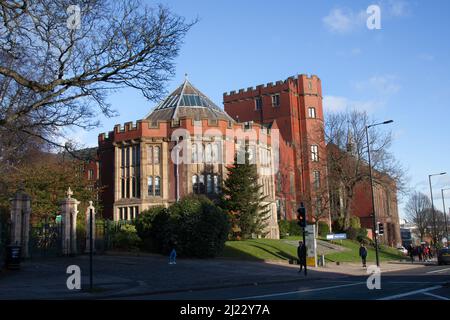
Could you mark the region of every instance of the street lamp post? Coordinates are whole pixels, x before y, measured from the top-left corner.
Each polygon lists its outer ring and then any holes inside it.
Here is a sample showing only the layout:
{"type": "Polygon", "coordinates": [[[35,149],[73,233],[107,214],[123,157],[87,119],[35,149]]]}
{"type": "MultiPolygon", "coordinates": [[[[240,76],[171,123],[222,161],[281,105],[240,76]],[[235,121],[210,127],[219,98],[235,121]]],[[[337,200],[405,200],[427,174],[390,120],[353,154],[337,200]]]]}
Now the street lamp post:
{"type": "Polygon", "coordinates": [[[436,222],[434,205],[432,189],[431,178],[433,176],[445,175],[446,173],[447,172],[442,172],[440,173],[434,174],[430,174],[429,177],[429,183],[431,199],[432,207],[433,225],[433,239],[434,245],[435,247],[437,242],[436,227],[436,222]]]}
{"type": "Polygon", "coordinates": [[[372,207],[373,229],[373,236],[375,244],[376,262],[377,266],[379,266],[379,252],[377,234],[376,229],[377,231],[376,212],[375,213],[374,194],[373,186],[372,169],[371,162],[370,147],[368,129],[375,126],[379,125],[388,124],[393,122],[393,120],[389,120],[381,123],[372,124],[365,127],[367,143],[368,154],[369,170],[370,185],[371,189],[372,207]]]}
{"type": "Polygon", "coordinates": [[[449,190],[450,190],[450,188],[443,188],[445,189],[441,189],[443,205],[443,209],[445,225],[445,231],[447,242],[447,243],[449,242],[448,235],[448,226],[446,210],[445,203],[444,195],[444,191],[449,190]]]}

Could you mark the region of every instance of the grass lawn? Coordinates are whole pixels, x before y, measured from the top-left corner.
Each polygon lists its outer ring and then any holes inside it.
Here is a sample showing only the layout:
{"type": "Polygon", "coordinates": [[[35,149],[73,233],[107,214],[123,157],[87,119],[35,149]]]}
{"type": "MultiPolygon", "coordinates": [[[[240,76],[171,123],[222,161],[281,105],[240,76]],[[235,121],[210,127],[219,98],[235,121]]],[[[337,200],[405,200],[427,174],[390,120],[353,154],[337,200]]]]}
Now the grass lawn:
{"type": "Polygon", "coordinates": [[[254,260],[288,260],[297,257],[297,247],[279,240],[267,239],[249,239],[251,240],[237,241],[227,241],[221,257],[254,260]]]}
{"type": "MultiPolygon", "coordinates": [[[[248,260],[288,260],[297,258],[297,246],[286,243],[281,240],[265,239],[252,239],[240,241],[227,241],[221,257],[248,260]]],[[[340,241],[334,241],[335,244],[341,245],[349,250],[342,252],[337,252],[326,255],[326,260],[332,262],[338,261],[343,262],[359,262],[359,242],[350,240],[342,240],[342,245],[340,241]]],[[[382,246],[380,253],[380,261],[400,260],[405,258],[393,248],[382,246]]],[[[368,261],[375,261],[375,250],[368,246],[368,261]]],[[[282,240],[297,240],[301,237],[291,236],[282,240]]]]}
{"type": "MultiPolygon", "coordinates": [[[[359,248],[360,246],[359,242],[350,240],[342,240],[342,245],[340,241],[334,241],[333,243],[340,245],[346,248],[351,249],[346,251],[333,253],[326,255],[325,260],[335,262],[335,261],[346,262],[360,262],[361,260],[359,256],[359,248]]],[[[406,258],[394,248],[383,246],[382,245],[379,254],[380,261],[401,260],[406,258]]],[[[367,246],[368,252],[367,261],[375,261],[376,259],[375,250],[372,246],[367,246]]]]}

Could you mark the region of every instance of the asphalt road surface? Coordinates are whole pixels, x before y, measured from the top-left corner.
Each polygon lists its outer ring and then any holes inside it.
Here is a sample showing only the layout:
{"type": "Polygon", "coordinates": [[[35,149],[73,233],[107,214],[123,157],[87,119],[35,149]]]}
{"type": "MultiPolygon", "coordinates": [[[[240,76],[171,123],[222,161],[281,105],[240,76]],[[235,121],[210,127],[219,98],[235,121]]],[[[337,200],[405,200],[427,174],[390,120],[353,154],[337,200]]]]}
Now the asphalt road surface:
{"type": "Polygon", "coordinates": [[[336,279],[318,279],[310,281],[303,279],[303,274],[299,276],[299,280],[280,283],[208,290],[190,291],[166,294],[141,295],[122,297],[117,299],[173,300],[183,299],[196,300],[287,300],[306,300],[310,299],[319,300],[344,300],[348,299],[367,300],[450,300],[450,266],[426,266],[428,267],[386,273],[382,273],[380,277],[380,289],[368,289],[367,282],[368,276],[343,276],[336,279]]]}

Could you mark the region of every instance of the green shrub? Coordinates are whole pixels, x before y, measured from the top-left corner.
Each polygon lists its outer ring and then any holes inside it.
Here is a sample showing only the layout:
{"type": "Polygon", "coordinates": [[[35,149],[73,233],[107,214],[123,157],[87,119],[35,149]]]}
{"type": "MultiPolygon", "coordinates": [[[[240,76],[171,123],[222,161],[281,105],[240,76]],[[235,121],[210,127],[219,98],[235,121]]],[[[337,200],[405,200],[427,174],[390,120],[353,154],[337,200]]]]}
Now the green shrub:
{"type": "Polygon", "coordinates": [[[280,220],[278,221],[280,237],[285,237],[289,235],[289,231],[290,226],[289,221],[285,220],[280,220]]]}
{"type": "Polygon", "coordinates": [[[318,232],[319,236],[323,237],[327,237],[325,236],[330,233],[329,227],[328,223],[321,221],[319,221],[318,226],[318,232]]]}
{"type": "Polygon", "coordinates": [[[368,243],[367,240],[368,239],[367,234],[367,229],[363,228],[359,228],[358,230],[357,228],[356,240],[360,242],[363,242],[368,243]]]}
{"type": "MultiPolygon", "coordinates": [[[[345,217],[341,217],[336,219],[332,222],[333,233],[340,233],[348,231],[348,228],[346,231],[345,224],[345,217]]],[[[351,216],[349,222],[349,228],[351,228],[356,230],[361,228],[360,219],[359,217],[351,216]]]]}
{"type": "Polygon", "coordinates": [[[223,211],[205,196],[196,196],[192,195],[184,198],[180,201],[172,205],[168,209],[161,207],[156,207],[142,212],[139,216],[136,222],[139,237],[143,240],[142,245],[144,249],[164,254],[168,254],[175,246],[178,256],[206,257],[212,257],[218,254],[223,250],[229,231],[230,227],[227,214],[223,211]]]}
{"type": "Polygon", "coordinates": [[[130,224],[125,224],[120,227],[119,231],[115,233],[112,240],[115,248],[131,250],[137,249],[142,241],[137,234],[135,226],[130,224]]]}
{"type": "Polygon", "coordinates": [[[360,219],[359,217],[353,216],[351,217],[350,218],[350,227],[355,229],[359,229],[361,228],[360,219]]]}
{"type": "Polygon", "coordinates": [[[169,213],[170,219],[173,219],[173,239],[176,244],[177,254],[182,256],[205,257],[213,257],[221,253],[224,247],[230,228],[230,224],[226,213],[205,196],[189,196],[172,205],[169,209],[169,213]]]}
{"type": "Polygon", "coordinates": [[[333,233],[340,233],[344,232],[344,218],[338,218],[332,221],[332,225],[333,233]]]}
{"type": "Polygon", "coordinates": [[[136,220],[136,228],[138,236],[142,239],[142,249],[153,252],[161,252],[162,250],[164,239],[170,233],[167,229],[169,226],[168,222],[169,218],[167,209],[161,206],[156,206],[143,211],[138,216],[136,220]]]}
{"type": "Polygon", "coordinates": [[[278,223],[281,237],[292,236],[298,236],[302,234],[300,226],[298,224],[297,220],[293,219],[295,220],[279,220],[278,223]]]}

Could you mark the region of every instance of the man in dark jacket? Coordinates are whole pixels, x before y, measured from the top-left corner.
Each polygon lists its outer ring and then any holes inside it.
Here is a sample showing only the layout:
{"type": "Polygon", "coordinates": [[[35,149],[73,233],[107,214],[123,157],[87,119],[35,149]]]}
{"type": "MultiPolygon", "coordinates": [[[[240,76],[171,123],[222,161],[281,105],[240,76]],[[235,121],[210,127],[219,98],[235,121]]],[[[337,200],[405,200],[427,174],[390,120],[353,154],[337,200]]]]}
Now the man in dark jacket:
{"type": "Polygon", "coordinates": [[[359,253],[360,258],[361,256],[363,266],[365,269],[366,265],[367,251],[366,247],[365,247],[363,242],[362,241],[360,246],[359,253]]]}
{"type": "Polygon", "coordinates": [[[297,251],[297,253],[299,261],[300,268],[298,272],[301,272],[304,266],[306,271],[306,247],[303,241],[299,241],[299,245],[297,251]]]}

